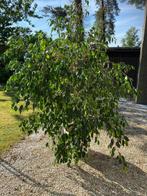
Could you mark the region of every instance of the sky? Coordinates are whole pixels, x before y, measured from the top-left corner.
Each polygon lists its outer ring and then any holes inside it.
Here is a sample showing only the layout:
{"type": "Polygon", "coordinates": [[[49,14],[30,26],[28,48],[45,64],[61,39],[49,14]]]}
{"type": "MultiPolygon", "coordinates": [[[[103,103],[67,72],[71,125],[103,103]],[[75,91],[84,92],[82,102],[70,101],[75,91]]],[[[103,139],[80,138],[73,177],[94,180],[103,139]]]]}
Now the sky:
{"type": "MultiPolygon", "coordinates": [[[[135,8],[135,6],[129,5],[125,3],[120,3],[119,6],[120,10],[119,16],[116,17],[115,28],[115,34],[116,42],[111,44],[111,46],[121,46],[121,41],[130,27],[132,26],[136,27],[139,31],[138,33],[141,40],[143,28],[144,14],[144,10],[140,10],[135,8]]],[[[38,4],[37,10],[36,10],[39,15],[42,15],[43,14],[41,10],[42,10],[44,6],[48,5],[53,6],[65,6],[63,5],[68,4],[72,1],[70,0],[34,0],[34,2],[38,4]]],[[[89,14],[85,19],[85,29],[88,30],[91,28],[94,23],[95,19],[95,12],[97,8],[95,4],[95,0],[90,0],[90,4],[88,8],[89,14]]],[[[32,28],[34,32],[35,31],[41,30],[49,34],[50,34],[50,30],[51,30],[48,24],[48,18],[45,17],[41,19],[31,19],[33,25],[34,23],[35,27],[32,28]]],[[[21,26],[27,26],[29,25],[24,22],[21,22],[21,26]]]]}

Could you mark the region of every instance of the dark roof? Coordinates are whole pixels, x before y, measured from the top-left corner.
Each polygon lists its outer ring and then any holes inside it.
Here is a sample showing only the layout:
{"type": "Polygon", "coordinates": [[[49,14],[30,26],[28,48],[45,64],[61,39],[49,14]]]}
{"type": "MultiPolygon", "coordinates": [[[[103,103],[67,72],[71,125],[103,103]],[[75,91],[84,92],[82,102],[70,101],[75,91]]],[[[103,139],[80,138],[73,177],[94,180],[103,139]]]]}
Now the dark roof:
{"type": "Polygon", "coordinates": [[[140,52],[140,48],[138,47],[133,47],[135,48],[129,47],[109,47],[108,50],[108,52],[140,52]]]}

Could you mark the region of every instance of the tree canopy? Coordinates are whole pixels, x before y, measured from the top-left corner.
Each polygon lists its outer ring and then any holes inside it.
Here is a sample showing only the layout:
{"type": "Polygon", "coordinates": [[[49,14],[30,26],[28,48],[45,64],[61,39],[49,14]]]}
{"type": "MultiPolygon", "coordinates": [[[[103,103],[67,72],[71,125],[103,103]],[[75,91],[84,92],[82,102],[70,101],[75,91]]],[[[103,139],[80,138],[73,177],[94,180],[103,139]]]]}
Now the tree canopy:
{"type": "Polygon", "coordinates": [[[119,0],[122,2],[126,2],[130,4],[135,5],[137,8],[142,9],[144,7],[145,3],[146,0],[119,0]]]}
{"type": "MultiPolygon", "coordinates": [[[[69,32],[68,38],[69,37],[73,40],[79,42],[83,41],[84,39],[84,27],[83,20],[84,16],[83,9],[82,0],[74,0],[69,4],[71,5],[66,5],[63,7],[58,7],[45,6],[42,11],[44,12],[46,16],[50,16],[47,14],[51,14],[50,21],[51,26],[52,24],[52,29],[58,32],[58,35],[60,31],[65,32],[69,32]]],[[[62,34],[64,34],[63,32],[62,34]]]]}
{"type": "Polygon", "coordinates": [[[113,1],[105,0],[107,1],[101,0],[96,0],[96,4],[98,5],[98,11],[96,11],[96,27],[100,33],[102,37],[101,39],[105,42],[106,41],[111,41],[111,37],[114,36],[115,30],[115,15],[116,17],[119,13],[120,9],[119,9],[117,0],[111,0],[113,1]]]}
{"type": "Polygon", "coordinates": [[[7,40],[7,39],[17,27],[11,26],[18,22],[24,20],[28,21],[29,23],[29,17],[37,17],[39,16],[35,15],[35,10],[37,5],[35,4],[33,5],[34,0],[1,0],[0,5],[0,42],[3,43],[7,40]]]}
{"type": "Polygon", "coordinates": [[[125,47],[139,47],[141,43],[141,42],[138,35],[138,29],[137,29],[134,27],[129,27],[131,28],[127,31],[125,36],[122,40],[122,46],[125,47]]]}

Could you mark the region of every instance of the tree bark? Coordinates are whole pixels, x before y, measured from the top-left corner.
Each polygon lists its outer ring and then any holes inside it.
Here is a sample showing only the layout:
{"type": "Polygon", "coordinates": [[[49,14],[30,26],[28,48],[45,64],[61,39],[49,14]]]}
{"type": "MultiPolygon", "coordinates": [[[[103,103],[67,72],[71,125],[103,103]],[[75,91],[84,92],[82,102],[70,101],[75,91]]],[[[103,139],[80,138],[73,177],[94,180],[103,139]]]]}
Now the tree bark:
{"type": "Polygon", "coordinates": [[[140,62],[138,74],[138,80],[137,89],[139,93],[138,97],[137,98],[137,102],[138,104],[142,104],[147,105],[147,0],[145,3],[145,17],[143,37],[141,48],[140,58],[140,62]]]}
{"type": "Polygon", "coordinates": [[[101,3],[102,17],[102,39],[105,44],[106,38],[106,32],[105,21],[106,23],[105,14],[105,8],[104,1],[102,0],[101,3]]]}
{"type": "Polygon", "coordinates": [[[76,17],[77,15],[76,22],[76,33],[77,41],[80,42],[84,40],[84,33],[83,18],[83,11],[82,4],[82,0],[74,0],[76,12],[76,17]]]}

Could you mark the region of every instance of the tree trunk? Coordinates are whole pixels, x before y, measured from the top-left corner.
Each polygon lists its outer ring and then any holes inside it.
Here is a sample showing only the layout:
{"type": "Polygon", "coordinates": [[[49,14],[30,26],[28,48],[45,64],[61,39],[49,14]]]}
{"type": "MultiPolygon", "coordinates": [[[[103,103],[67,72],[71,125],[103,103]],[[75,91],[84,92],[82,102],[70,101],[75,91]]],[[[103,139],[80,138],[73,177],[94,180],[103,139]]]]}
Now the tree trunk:
{"type": "Polygon", "coordinates": [[[100,42],[101,40],[104,44],[106,41],[106,8],[105,1],[103,0],[96,0],[97,5],[98,3],[99,8],[97,12],[96,13],[96,24],[97,30],[98,30],[100,34],[99,36],[100,42]]]}
{"type": "Polygon", "coordinates": [[[76,39],[79,43],[80,42],[84,40],[84,33],[83,18],[83,11],[82,4],[82,0],[74,0],[76,13],[77,18],[76,19],[76,39]]]}
{"type": "Polygon", "coordinates": [[[102,40],[105,44],[106,38],[106,32],[105,21],[106,23],[105,14],[105,8],[104,1],[102,0],[101,3],[102,17],[102,40]]]}
{"type": "Polygon", "coordinates": [[[137,89],[139,93],[139,94],[137,98],[137,103],[147,105],[147,0],[145,3],[145,16],[144,31],[142,43],[140,57],[140,62],[138,76],[138,82],[137,89]]]}

